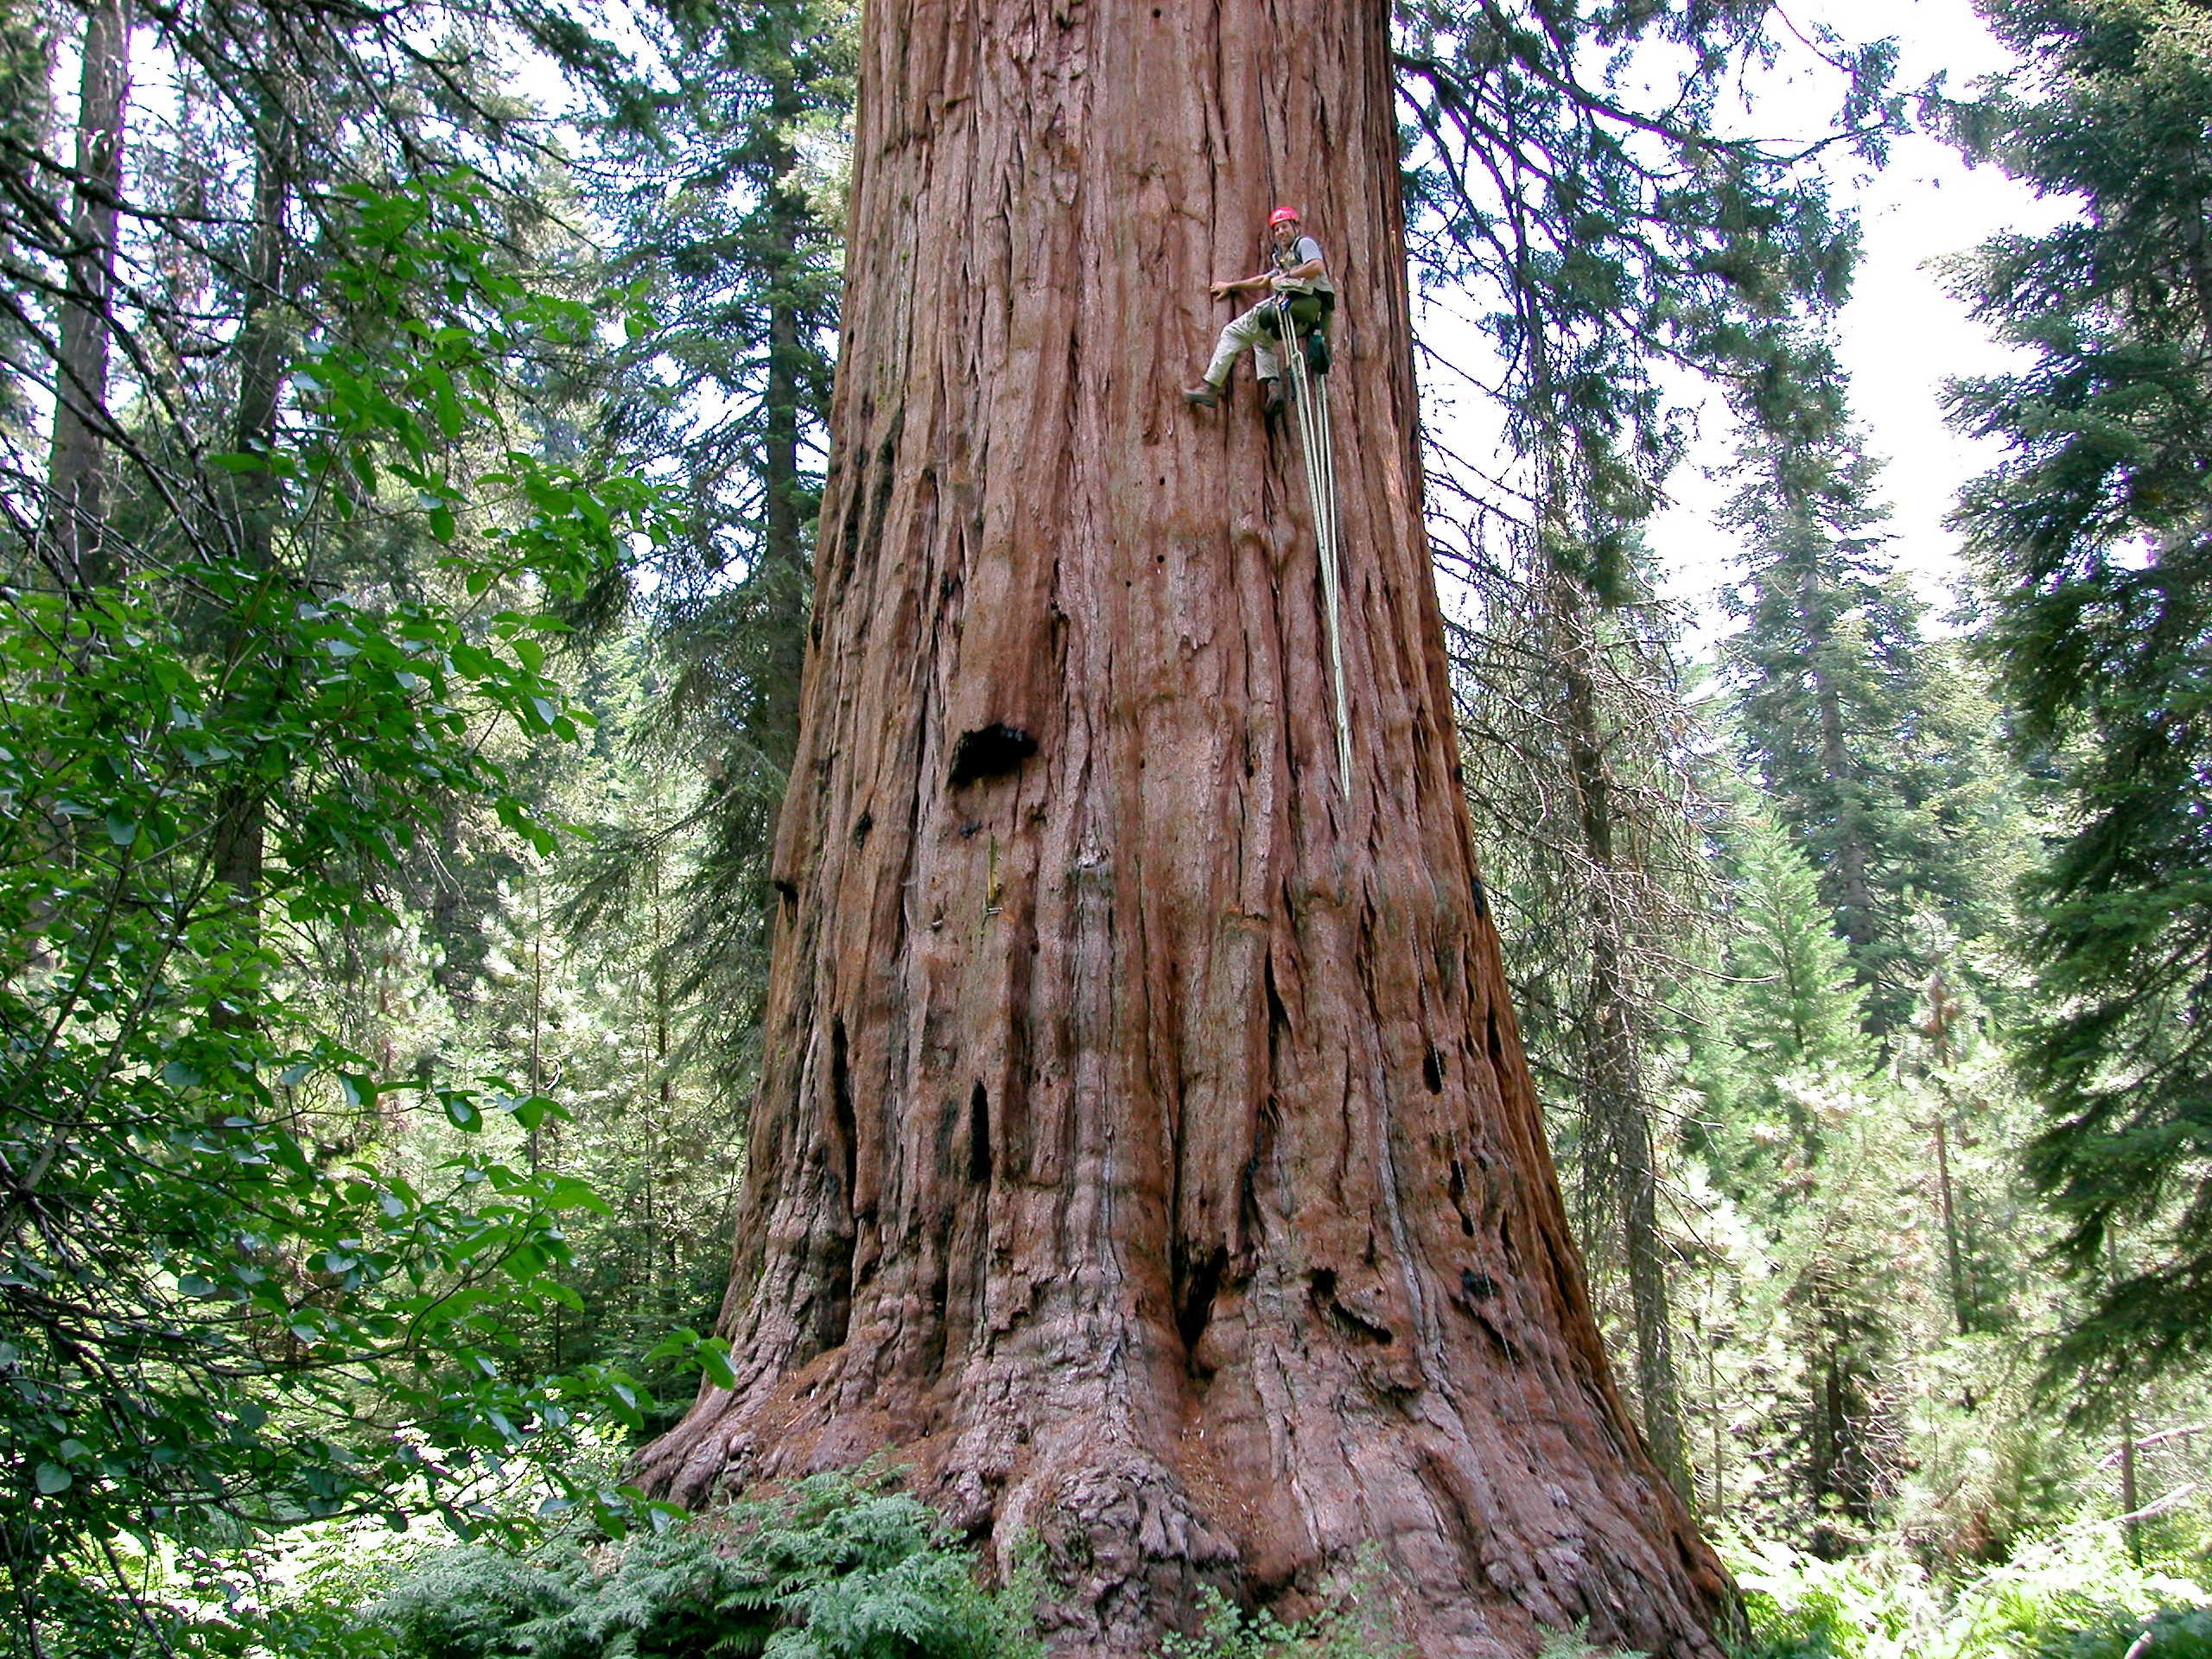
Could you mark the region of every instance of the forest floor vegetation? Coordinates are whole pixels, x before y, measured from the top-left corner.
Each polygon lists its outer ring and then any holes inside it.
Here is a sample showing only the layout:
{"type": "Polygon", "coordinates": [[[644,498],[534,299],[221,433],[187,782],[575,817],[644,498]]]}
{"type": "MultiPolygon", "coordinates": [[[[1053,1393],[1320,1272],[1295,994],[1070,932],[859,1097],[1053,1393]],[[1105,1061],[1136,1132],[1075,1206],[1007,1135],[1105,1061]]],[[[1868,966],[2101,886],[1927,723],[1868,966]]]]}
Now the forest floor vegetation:
{"type": "MultiPolygon", "coordinates": [[[[289,1554],[262,1558],[257,1576],[196,1571],[189,1560],[137,1564],[147,1606],[163,1609],[180,1651],[263,1659],[702,1659],[757,1655],[779,1659],[1044,1659],[1039,1609],[1050,1599],[1039,1555],[1023,1552],[1010,1583],[988,1586],[971,1550],[878,1465],[809,1478],[778,1492],[613,1537],[582,1518],[550,1525],[526,1543],[518,1531],[464,1543],[335,1522],[302,1535],[289,1554]]],[[[1743,1592],[1749,1633],[1733,1659],[2212,1659],[2212,1562],[2190,1528],[2171,1524],[2145,1535],[2139,1562],[2119,1522],[2087,1516],[2017,1546],[2006,1560],[1932,1570],[1906,1550],[1886,1545],[1831,1561],[1773,1537],[1727,1536],[1720,1546],[1743,1592]]],[[[1389,1575],[1376,1557],[1363,1557],[1312,1616],[1293,1619],[1203,1592],[1194,1630],[1163,1638],[1160,1659],[1410,1659],[1391,1627],[1389,1575]]],[[[1634,1659],[1571,1629],[1550,1632],[1538,1659],[1634,1659]]],[[[45,1647],[52,1659],[90,1659],[106,1621],[87,1622],[87,1645],[58,1631],[45,1647]]]]}

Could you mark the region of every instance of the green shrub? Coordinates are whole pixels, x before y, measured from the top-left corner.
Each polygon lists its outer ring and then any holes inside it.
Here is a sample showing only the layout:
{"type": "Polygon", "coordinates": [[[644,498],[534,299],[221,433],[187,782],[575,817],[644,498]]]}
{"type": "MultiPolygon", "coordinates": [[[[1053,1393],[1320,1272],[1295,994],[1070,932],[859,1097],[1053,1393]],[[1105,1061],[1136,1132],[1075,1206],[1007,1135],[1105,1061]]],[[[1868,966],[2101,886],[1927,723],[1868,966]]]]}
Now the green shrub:
{"type": "Polygon", "coordinates": [[[1747,1652],[1762,1659],[1859,1659],[1865,1644],[1865,1634],[1854,1620],[1845,1599],[1827,1590],[1812,1590],[1786,1605],[1770,1593],[1754,1591],[1745,1592],[1745,1609],[1752,1639],[1747,1652]]]}
{"type": "Polygon", "coordinates": [[[2109,1523],[2077,1526],[2018,1550],[2012,1560],[1948,1582],[1930,1583],[1918,1566],[1900,1555],[1877,1554],[1840,1562],[1822,1561],[1780,1543],[1731,1542],[1723,1549],[1744,1591],[1751,1637],[1738,1659],[2212,1659],[2212,1597],[2191,1580],[2133,1565],[2109,1523]]]}
{"type": "Polygon", "coordinates": [[[2174,1659],[2207,1650],[2206,1592],[2188,1580],[2130,1563],[2113,1528],[2101,1527],[2067,1533],[2018,1551],[2012,1561],[1988,1571],[1963,1589],[1942,1633],[1941,1659],[2123,1659],[2140,1636],[2150,1636],[2138,1659],[2174,1659]]]}
{"type": "Polygon", "coordinates": [[[1034,1585],[1024,1580],[996,1593],[977,1585],[971,1555],[949,1544],[932,1510],[868,1474],[813,1476],[772,1499],[747,1503],[658,1536],[639,1534],[616,1544],[566,1538],[524,1557],[480,1545],[444,1548],[422,1557],[391,1580],[361,1614],[361,1628],[391,1659],[1041,1659],[1033,1622],[1034,1585]]]}
{"type": "Polygon", "coordinates": [[[1267,1608],[1246,1613],[1211,1586],[1200,1590],[1201,1631],[1197,1635],[1170,1634],[1162,1641],[1162,1659],[1411,1659],[1408,1650],[1389,1629],[1388,1610],[1394,1601],[1385,1571],[1375,1554],[1364,1549],[1327,1607],[1311,1618],[1287,1624],[1267,1608]]]}
{"type": "Polygon", "coordinates": [[[1567,1630],[1546,1629],[1541,1633],[1536,1659],[1650,1659],[1650,1656],[1642,1650],[1606,1648],[1590,1641],[1586,1619],[1567,1630]]]}
{"type": "Polygon", "coordinates": [[[1891,1659],[1920,1650],[1920,1637],[1936,1624],[1934,1602],[1916,1566],[1878,1557],[1828,1562],[1777,1541],[1753,1544],[1738,1539],[1724,1544],[1724,1552],[1743,1592],[1751,1637],[1743,1653],[1761,1659],[1891,1659]]]}

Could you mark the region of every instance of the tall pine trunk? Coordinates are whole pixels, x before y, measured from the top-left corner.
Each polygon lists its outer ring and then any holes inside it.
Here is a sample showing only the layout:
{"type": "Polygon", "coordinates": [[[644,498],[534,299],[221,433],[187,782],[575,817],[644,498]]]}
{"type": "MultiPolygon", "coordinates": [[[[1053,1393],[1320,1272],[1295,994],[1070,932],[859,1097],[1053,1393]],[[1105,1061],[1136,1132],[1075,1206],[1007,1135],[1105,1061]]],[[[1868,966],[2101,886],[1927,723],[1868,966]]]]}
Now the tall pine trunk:
{"type": "Polygon", "coordinates": [[[1025,1535],[1044,1542],[1064,1653],[1144,1652],[1210,1580],[1299,1607],[1373,1540],[1408,1635],[1424,1656],[1526,1654],[1537,1623],[1660,1653],[1711,1655],[1727,1582],[1639,1440],[1607,1373],[1519,1047],[1457,786],[1442,637],[1423,534],[1386,5],[1317,0],[1166,7],[1139,0],[876,0],[865,16],[849,270],[800,737],[773,869],[780,899],[763,1070],[722,1331],[738,1371],[645,1455],[648,1482],[684,1497],[895,1449],[920,1490],[1006,1557],[1025,1535]],[[1220,410],[1193,413],[1178,397],[1226,315],[1203,284],[1255,268],[1258,231],[1275,199],[1304,206],[1341,294],[1334,397],[1353,774],[1339,786],[1314,539],[1291,433],[1262,423],[1247,387],[1220,410]]]}
{"type": "Polygon", "coordinates": [[[1578,1036],[1584,1052],[1585,1098],[1592,1130],[1586,1163],[1618,1226],[1630,1303],[1638,1400],[1654,1459],[1687,1502],[1691,1493],[1667,1287],[1666,1247],[1658,1225],[1658,1176],[1643,1080],[1643,1040],[1632,980],[1630,926],[1621,890],[1634,877],[1617,852],[1613,793],[1599,710],[1594,605],[1560,579],[1548,585],[1562,693],[1562,730],[1578,807],[1589,899],[1588,981],[1578,1036]]]}
{"type": "Polygon", "coordinates": [[[105,548],[102,462],[106,425],[113,282],[129,77],[130,11],[125,0],[92,0],[82,39],[80,93],[64,296],[58,321],[54,414],[40,556],[67,592],[83,593],[114,583],[120,575],[105,548]]]}
{"type": "MultiPolygon", "coordinates": [[[[252,224],[238,340],[238,400],[232,414],[232,441],[241,454],[272,453],[283,381],[290,252],[286,219],[294,181],[296,140],[282,99],[264,92],[261,118],[257,124],[252,224]]],[[[211,849],[213,876],[229,888],[250,936],[257,941],[267,828],[265,788],[250,780],[233,786],[220,803],[211,849]]],[[[282,497],[273,470],[246,470],[233,483],[232,556],[239,566],[272,588],[277,581],[275,531],[282,497]]],[[[228,1006],[216,1009],[219,1023],[242,1024],[247,1016],[228,1006]]]]}

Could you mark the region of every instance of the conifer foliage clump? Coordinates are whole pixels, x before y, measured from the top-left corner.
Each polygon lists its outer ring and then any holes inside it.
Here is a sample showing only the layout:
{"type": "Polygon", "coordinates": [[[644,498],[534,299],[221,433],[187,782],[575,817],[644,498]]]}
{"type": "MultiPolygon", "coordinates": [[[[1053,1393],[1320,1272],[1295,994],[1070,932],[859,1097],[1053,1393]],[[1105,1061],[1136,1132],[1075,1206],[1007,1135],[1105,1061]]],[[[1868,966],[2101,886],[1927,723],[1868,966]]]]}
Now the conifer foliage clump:
{"type": "Polygon", "coordinates": [[[2044,1008],[2022,1051],[2050,1117],[2029,1168],[2070,1225],[2068,1246],[2079,1268],[2110,1287],[2064,1347],[2067,1363],[2105,1376],[2202,1360],[2212,1319],[2212,825],[2205,804],[2212,771],[2212,279],[2205,266],[2203,205],[2212,189],[2212,65],[2201,10],[2129,0],[2053,0],[2004,8],[1993,20],[2024,67],[1972,111],[1968,140],[2039,193],[2082,200],[2082,214],[2042,237],[2004,236],[1984,246],[1967,274],[1981,320],[2031,355],[2027,367],[1954,389],[1961,423],[2008,447],[2001,465],[1967,490],[1959,512],[1992,612],[1984,643],[1998,664],[2024,758],[2050,782],[2060,832],[2033,887],[2028,956],[2039,965],[2044,1008]]]}

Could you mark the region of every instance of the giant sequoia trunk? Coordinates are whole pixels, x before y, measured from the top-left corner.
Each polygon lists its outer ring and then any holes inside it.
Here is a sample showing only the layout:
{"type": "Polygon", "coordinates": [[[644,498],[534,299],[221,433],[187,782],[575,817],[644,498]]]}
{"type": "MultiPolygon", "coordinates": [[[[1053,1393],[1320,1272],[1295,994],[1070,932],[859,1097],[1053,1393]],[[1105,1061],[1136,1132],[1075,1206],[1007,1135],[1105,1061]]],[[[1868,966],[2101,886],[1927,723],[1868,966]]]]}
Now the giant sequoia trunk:
{"type": "Polygon", "coordinates": [[[1135,1654],[1211,1580],[1297,1606],[1371,1539],[1423,1656],[1528,1654],[1538,1623],[1667,1654],[1710,1654],[1726,1581],[1636,1438],[1600,1352],[1509,1007],[1458,790],[1442,639],[1421,523],[1386,6],[1378,0],[874,0],[866,16],[842,346],[799,743],[774,867],[781,899],[764,1067],[723,1332],[739,1373],[645,1454],[648,1482],[685,1498],[893,1449],[921,1491],[1002,1552],[1035,1534],[1059,1578],[1062,1651],[1135,1654]],[[1335,398],[1353,775],[1338,779],[1316,552],[1292,435],[1260,419],[1248,384],[1222,410],[1192,412],[1178,396],[1225,316],[1203,283],[1256,268],[1259,226],[1276,198],[1303,205],[1341,292],[1335,398]]]}

